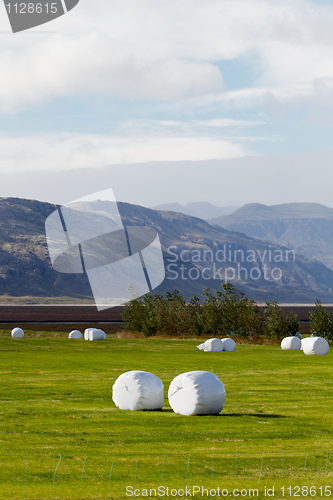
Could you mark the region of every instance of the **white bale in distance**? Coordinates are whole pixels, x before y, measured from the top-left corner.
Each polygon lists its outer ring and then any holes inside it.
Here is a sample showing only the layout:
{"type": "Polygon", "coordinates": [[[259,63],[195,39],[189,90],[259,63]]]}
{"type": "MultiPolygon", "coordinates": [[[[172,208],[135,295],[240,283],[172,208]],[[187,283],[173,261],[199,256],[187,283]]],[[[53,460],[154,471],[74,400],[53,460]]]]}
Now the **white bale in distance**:
{"type": "Polygon", "coordinates": [[[203,344],[201,344],[198,346],[196,347],[200,350],[209,351],[223,351],[223,344],[221,340],[222,339],[216,338],[206,340],[203,344]]]}
{"type": "Polygon", "coordinates": [[[89,340],[89,333],[94,330],[96,329],[94,328],[87,328],[86,330],[85,328],[84,334],[84,338],[85,340],[89,340]]]}
{"type": "Polygon", "coordinates": [[[303,350],[304,346],[312,337],[308,337],[301,339],[301,350],[303,350]]]}
{"type": "Polygon", "coordinates": [[[211,372],[201,371],[193,371],[180,374],[174,378],[169,387],[168,394],[169,404],[175,413],[188,416],[193,415],[214,415],[220,413],[224,406],[226,399],[226,392],[223,384],[217,376],[211,372]]]}
{"type": "Polygon", "coordinates": [[[301,343],[302,345],[301,339],[295,336],[288,336],[290,337],[285,337],[281,342],[281,349],[284,350],[300,350],[301,348],[301,343]]]}
{"type": "Polygon", "coordinates": [[[17,327],[15,328],[11,331],[11,336],[14,338],[23,338],[24,336],[24,331],[20,328],[17,327]]]}
{"type": "Polygon", "coordinates": [[[162,382],[158,377],[151,373],[143,371],[134,370],[124,373],[118,377],[113,386],[112,391],[113,393],[112,398],[117,407],[123,410],[129,410],[133,411],[138,410],[158,410],[162,409],[164,402],[164,386],[162,382]]]}
{"type": "Polygon", "coordinates": [[[313,338],[315,337],[307,337],[302,339],[301,340],[301,350],[304,350],[304,346],[309,342],[311,343],[313,338]]]}
{"type": "Polygon", "coordinates": [[[83,336],[81,332],[77,330],[74,330],[70,332],[68,338],[73,339],[82,339],[83,337],[83,336]]]}
{"type": "Polygon", "coordinates": [[[224,338],[222,339],[223,349],[225,351],[230,351],[228,352],[235,351],[236,347],[236,343],[233,339],[229,338],[224,338]]]}
{"type": "Polygon", "coordinates": [[[107,338],[107,337],[106,333],[102,330],[94,328],[89,328],[84,330],[84,339],[87,340],[103,340],[107,338]]]}
{"type": "Polygon", "coordinates": [[[307,341],[302,343],[302,347],[304,354],[309,355],[326,355],[329,351],[329,345],[327,341],[323,338],[321,337],[310,337],[305,340],[307,341]]]}
{"type": "Polygon", "coordinates": [[[88,337],[90,341],[99,340],[105,340],[107,337],[106,333],[103,330],[99,329],[91,329],[91,330],[89,333],[89,337],[88,337]]]}

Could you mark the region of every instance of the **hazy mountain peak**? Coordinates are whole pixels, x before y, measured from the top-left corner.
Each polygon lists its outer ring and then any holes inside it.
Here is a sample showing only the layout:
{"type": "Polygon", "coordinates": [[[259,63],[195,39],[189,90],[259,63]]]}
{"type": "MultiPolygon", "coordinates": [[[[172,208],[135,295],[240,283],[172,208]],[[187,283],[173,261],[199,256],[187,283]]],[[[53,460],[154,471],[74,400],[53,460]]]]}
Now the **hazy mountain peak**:
{"type": "Polygon", "coordinates": [[[252,237],[267,241],[294,249],[298,253],[320,261],[333,270],[333,209],[317,203],[303,203],[290,203],[268,206],[257,204],[247,204],[232,214],[209,220],[209,223],[234,231],[240,232],[252,237]]]}
{"type": "Polygon", "coordinates": [[[177,212],[194,217],[197,217],[206,220],[213,218],[230,214],[234,212],[238,207],[234,206],[229,206],[219,207],[212,204],[206,201],[201,201],[199,202],[191,202],[185,205],[182,205],[178,203],[167,203],[156,206],[151,208],[158,210],[163,210],[177,212]]]}

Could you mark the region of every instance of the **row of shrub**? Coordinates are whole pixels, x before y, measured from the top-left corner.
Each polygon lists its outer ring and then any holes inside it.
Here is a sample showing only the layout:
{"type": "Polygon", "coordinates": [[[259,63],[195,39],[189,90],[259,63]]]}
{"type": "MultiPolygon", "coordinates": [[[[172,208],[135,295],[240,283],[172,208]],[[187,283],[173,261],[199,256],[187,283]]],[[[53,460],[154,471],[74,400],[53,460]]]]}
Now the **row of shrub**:
{"type": "MultiPolygon", "coordinates": [[[[127,329],[131,331],[141,332],[147,337],[157,335],[179,336],[190,335],[199,335],[224,336],[236,335],[250,339],[257,340],[264,338],[272,340],[279,340],[290,335],[296,335],[300,328],[300,324],[296,314],[287,313],[274,301],[267,302],[263,308],[258,307],[254,301],[247,298],[244,293],[237,291],[230,283],[224,282],[221,291],[213,291],[206,287],[203,292],[204,302],[195,296],[187,303],[178,291],[168,292],[163,296],[158,293],[152,293],[133,300],[126,305],[123,316],[127,329]]],[[[328,313],[317,300],[315,311],[310,313],[311,327],[311,333],[333,340],[333,323],[328,313]]]]}

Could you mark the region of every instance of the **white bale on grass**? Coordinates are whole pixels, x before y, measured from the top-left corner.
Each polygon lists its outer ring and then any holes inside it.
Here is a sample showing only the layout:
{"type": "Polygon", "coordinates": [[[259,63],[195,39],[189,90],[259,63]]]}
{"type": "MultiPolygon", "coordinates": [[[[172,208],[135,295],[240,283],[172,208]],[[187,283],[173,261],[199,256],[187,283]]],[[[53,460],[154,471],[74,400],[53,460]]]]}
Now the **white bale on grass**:
{"type": "Polygon", "coordinates": [[[86,330],[85,328],[84,334],[84,338],[85,340],[89,340],[89,333],[94,330],[96,329],[94,328],[87,328],[86,330]]]}
{"type": "Polygon", "coordinates": [[[201,344],[198,346],[196,347],[200,350],[209,351],[223,351],[223,344],[221,340],[222,339],[216,338],[206,340],[203,344],[201,344]]]}
{"type": "Polygon", "coordinates": [[[301,350],[304,350],[305,345],[309,342],[311,343],[313,338],[315,337],[307,337],[302,339],[301,340],[301,350]]]}
{"type": "Polygon", "coordinates": [[[281,349],[284,350],[300,350],[302,342],[301,341],[298,337],[294,336],[288,336],[290,337],[285,337],[281,342],[281,349]]]}
{"type": "Polygon", "coordinates": [[[17,327],[15,328],[11,331],[11,336],[14,338],[23,338],[24,336],[24,331],[20,328],[17,327]]]}
{"type": "Polygon", "coordinates": [[[301,350],[303,350],[305,343],[311,339],[313,337],[307,337],[302,339],[301,340],[301,350]]]}
{"type": "Polygon", "coordinates": [[[84,331],[84,339],[87,340],[93,341],[94,340],[103,340],[107,338],[107,336],[105,332],[103,330],[94,328],[89,328],[84,331]]]}
{"type": "Polygon", "coordinates": [[[321,337],[309,337],[302,342],[302,347],[304,354],[309,355],[326,355],[329,351],[329,345],[327,341],[323,338],[321,337]]]}
{"type": "Polygon", "coordinates": [[[188,416],[193,415],[205,415],[209,414],[214,415],[220,413],[224,406],[226,399],[226,392],[223,384],[217,376],[211,372],[201,371],[194,371],[181,374],[174,378],[169,387],[168,394],[169,403],[174,412],[179,414],[188,416]]]}
{"type": "Polygon", "coordinates": [[[91,329],[93,330],[89,332],[89,339],[90,341],[99,340],[105,340],[107,337],[106,333],[103,330],[99,329],[91,329]]]}
{"type": "Polygon", "coordinates": [[[83,336],[81,332],[77,330],[74,330],[70,332],[68,338],[73,339],[82,339],[83,337],[83,336]]]}
{"type": "Polygon", "coordinates": [[[156,375],[144,371],[134,370],[122,374],[118,377],[113,386],[112,391],[113,393],[112,398],[117,407],[123,410],[129,410],[133,411],[138,410],[158,410],[162,409],[164,402],[164,386],[161,380],[156,375]]]}
{"type": "Polygon", "coordinates": [[[224,338],[222,339],[223,349],[225,351],[230,351],[228,352],[235,351],[236,347],[236,344],[234,340],[230,338],[224,338]]]}

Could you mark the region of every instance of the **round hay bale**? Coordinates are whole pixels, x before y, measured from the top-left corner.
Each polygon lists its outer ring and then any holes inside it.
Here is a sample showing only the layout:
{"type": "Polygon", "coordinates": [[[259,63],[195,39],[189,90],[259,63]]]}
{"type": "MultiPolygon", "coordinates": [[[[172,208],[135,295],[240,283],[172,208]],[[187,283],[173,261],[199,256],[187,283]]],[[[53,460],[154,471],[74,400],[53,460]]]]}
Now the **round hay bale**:
{"type": "Polygon", "coordinates": [[[104,340],[107,338],[106,334],[103,330],[99,329],[91,329],[93,330],[89,332],[89,340],[91,341],[100,340],[104,340]]]}
{"type": "Polygon", "coordinates": [[[206,351],[223,351],[223,344],[220,338],[212,338],[207,340],[204,343],[197,346],[198,349],[206,351]]]}
{"type": "Polygon", "coordinates": [[[310,341],[310,337],[306,337],[306,338],[301,339],[301,349],[302,351],[305,344],[309,339],[310,341]]]}
{"type": "Polygon", "coordinates": [[[21,328],[18,327],[14,328],[11,332],[11,336],[14,338],[23,338],[24,336],[24,332],[21,328]]]}
{"type": "Polygon", "coordinates": [[[291,337],[285,337],[281,342],[281,349],[284,350],[300,350],[302,342],[301,341],[298,337],[294,336],[289,336],[291,337]]]}
{"type": "Polygon", "coordinates": [[[223,349],[224,351],[228,351],[230,352],[235,351],[236,347],[236,343],[233,339],[229,338],[224,338],[222,339],[223,349]]]}
{"type": "Polygon", "coordinates": [[[112,391],[113,393],[112,398],[116,406],[121,409],[134,411],[139,410],[158,410],[162,409],[164,402],[164,386],[162,382],[158,377],[151,373],[143,371],[134,370],[124,373],[118,377],[113,386],[112,391]]]}
{"type": "Polygon", "coordinates": [[[91,340],[89,341],[99,340],[103,340],[107,338],[107,336],[105,332],[103,330],[94,328],[89,328],[85,330],[84,335],[85,340],[91,340]]]}
{"type": "Polygon", "coordinates": [[[310,337],[306,339],[304,339],[305,341],[306,342],[302,341],[302,347],[304,354],[309,355],[326,355],[329,351],[329,345],[327,341],[323,338],[321,337],[310,337]]]}
{"type": "Polygon", "coordinates": [[[70,332],[68,338],[73,339],[82,339],[83,337],[83,336],[81,332],[77,330],[74,330],[70,332]]]}
{"type": "Polygon", "coordinates": [[[96,329],[94,328],[87,328],[86,330],[85,328],[84,334],[84,338],[85,340],[89,340],[89,333],[94,330],[96,329]]]}
{"type": "Polygon", "coordinates": [[[204,371],[194,371],[181,374],[174,378],[169,387],[168,394],[169,404],[175,413],[188,416],[193,415],[214,415],[220,413],[224,406],[226,399],[226,392],[223,384],[215,374],[204,371]]]}

